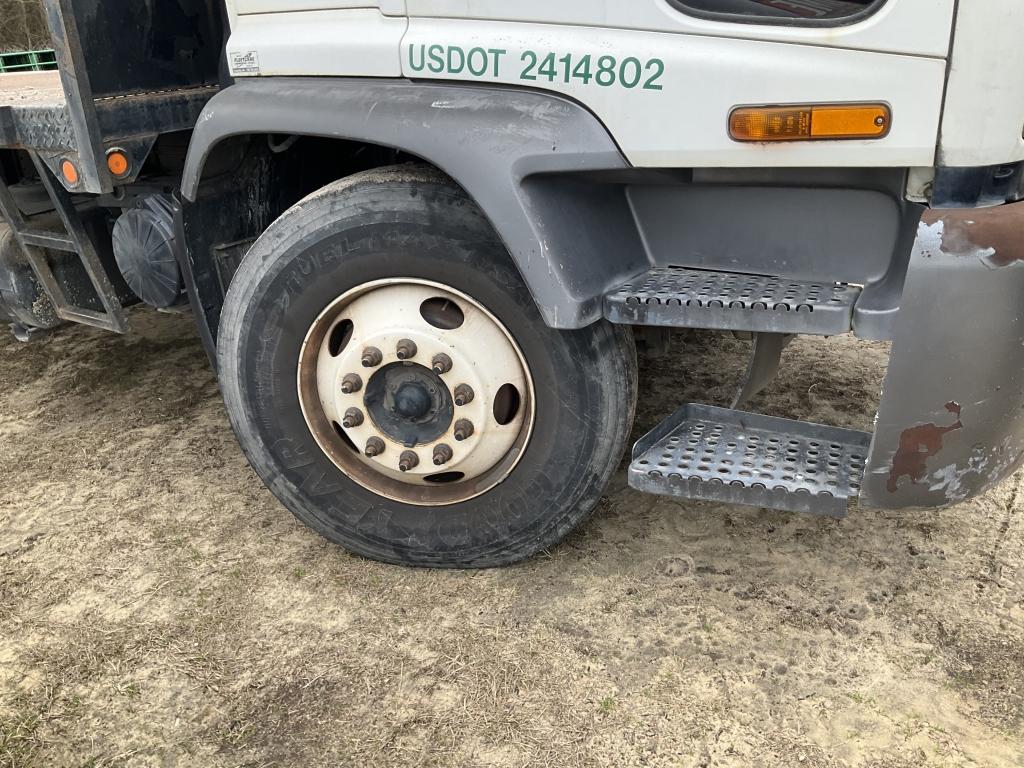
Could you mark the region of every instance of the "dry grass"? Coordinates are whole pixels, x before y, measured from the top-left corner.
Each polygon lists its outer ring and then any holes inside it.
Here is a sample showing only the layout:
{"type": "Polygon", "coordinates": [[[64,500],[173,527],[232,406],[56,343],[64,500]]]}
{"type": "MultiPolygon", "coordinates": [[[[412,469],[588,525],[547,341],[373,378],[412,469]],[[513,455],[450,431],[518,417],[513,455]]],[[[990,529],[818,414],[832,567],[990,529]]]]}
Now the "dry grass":
{"type": "MultiPolygon", "coordinates": [[[[186,319],[136,312],[137,335],[124,339],[83,328],[70,328],[30,346],[0,342],[0,766],[640,766],[1013,766],[1024,762],[1024,603],[1020,583],[1024,530],[1013,482],[968,505],[928,514],[858,511],[843,522],[641,496],[615,481],[592,521],[557,549],[516,568],[490,572],[438,573],[403,570],[353,558],[300,527],[260,485],[233,442],[203,353],[186,319]]],[[[787,353],[791,368],[754,406],[764,411],[868,428],[885,359],[885,345],[803,341],[787,353]]],[[[647,428],[688,397],[724,400],[743,361],[739,341],[680,337],[674,357],[647,364],[638,428],[647,428]]]]}

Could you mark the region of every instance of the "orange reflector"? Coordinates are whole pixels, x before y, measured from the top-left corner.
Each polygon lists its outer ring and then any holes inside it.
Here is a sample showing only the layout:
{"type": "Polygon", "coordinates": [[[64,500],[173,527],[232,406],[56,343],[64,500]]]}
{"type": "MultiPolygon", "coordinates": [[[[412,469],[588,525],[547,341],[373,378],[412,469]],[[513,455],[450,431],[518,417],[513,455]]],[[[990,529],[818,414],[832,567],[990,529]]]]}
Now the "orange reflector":
{"type": "Polygon", "coordinates": [[[119,178],[127,175],[130,166],[128,158],[122,150],[114,149],[107,152],[107,163],[108,169],[113,176],[119,178]]]}
{"type": "Polygon", "coordinates": [[[77,168],[72,161],[68,159],[65,159],[61,161],[60,167],[61,173],[67,185],[74,187],[79,183],[79,173],[77,168]]]}
{"type": "Polygon", "coordinates": [[[755,107],[742,107],[734,109],[730,116],[729,127],[730,137],[737,141],[757,142],[835,139],[871,139],[884,137],[888,133],[891,123],[891,113],[889,107],[883,104],[852,104],[846,105],[755,107]]]}

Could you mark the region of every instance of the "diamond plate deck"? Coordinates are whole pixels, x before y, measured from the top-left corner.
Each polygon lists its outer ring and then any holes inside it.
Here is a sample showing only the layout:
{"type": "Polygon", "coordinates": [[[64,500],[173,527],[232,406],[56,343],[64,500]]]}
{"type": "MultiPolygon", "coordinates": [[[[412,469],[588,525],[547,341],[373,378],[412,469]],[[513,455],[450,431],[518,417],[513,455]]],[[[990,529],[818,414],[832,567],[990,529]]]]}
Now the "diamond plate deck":
{"type": "Polygon", "coordinates": [[[775,277],[671,267],[656,267],[605,294],[603,315],[612,322],[622,324],[704,328],[761,332],[830,335],[848,332],[852,326],[853,309],[862,289],[846,284],[795,281],[775,277]]]}
{"type": "Polygon", "coordinates": [[[0,75],[0,146],[33,148],[59,151],[74,149],[74,137],[67,111],[65,98],[58,71],[7,73],[0,75]]]}
{"type": "Polygon", "coordinates": [[[871,434],[867,433],[708,406],[691,404],[682,408],[638,442],[634,448],[629,473],[630,486],[651,493],[839,517],[845,516],[849,499],[859,494],[871,434]]]}

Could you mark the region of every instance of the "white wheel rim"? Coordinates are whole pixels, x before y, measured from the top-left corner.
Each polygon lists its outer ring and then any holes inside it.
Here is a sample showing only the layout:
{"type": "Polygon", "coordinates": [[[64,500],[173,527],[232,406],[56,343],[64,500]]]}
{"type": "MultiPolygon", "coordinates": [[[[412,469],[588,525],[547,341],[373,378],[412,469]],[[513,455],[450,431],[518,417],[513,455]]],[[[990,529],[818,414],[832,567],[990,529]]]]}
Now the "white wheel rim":
{"type": "Polygon", "coordinates": [[[347,476],[378,495],[403,502],[427,506],[458,503],[483,494],[505,479],[521,458],[534,424],[535,393],[526,361],[511,335],[487,309],[465,294],[438,283],[410,278],[381,280],[365,284],[340,296],[314,321],[304,341],[298,364],[298,391],[303,414],[318,445],[347,476]],[[397,409],[396,383],[408,379],[420,406],[428,393],[431,407],[418,421],[397,409]],[[429,371],[442,354],[452,363],[450,369],[438,375],[429,371]],[[438,322],[437,312],[424,314],[423,307],[442,307],[444,321],[461,315],[462,323],[438,322]],[[413,341],[416,353],[405,361],[399,358],[400,344],[413,341]],[[381,360],[368,368],[362,362],[365,351],[378,349],[381,360]],[[463,405],[455,405],[455,390],[462,394],[468,386],[473,398],[463,405]],[[343,384],[354,375],[359,378],[358,391],[344,391],[343,384]],[[369,456],[367,449],[375,439],[383,443],[383,453],[369,456]],[[470,423],[473,432],[467,437],[455,427],[470,423]],[[416,457],[415,467],[403,462],[409,451],[416,457]],[[361,420],[345,419],[356,410],[361,420]]]}

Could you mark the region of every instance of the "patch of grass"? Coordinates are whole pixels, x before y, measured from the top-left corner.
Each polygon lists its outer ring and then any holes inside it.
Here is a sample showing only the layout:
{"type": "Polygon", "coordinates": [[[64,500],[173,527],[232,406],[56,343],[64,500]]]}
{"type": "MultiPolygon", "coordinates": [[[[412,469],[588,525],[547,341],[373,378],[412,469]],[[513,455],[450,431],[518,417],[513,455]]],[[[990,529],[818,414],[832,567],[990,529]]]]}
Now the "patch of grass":
{"type": "Polygon", "coordinates": [[[607,697],[603,698],[599,704],[599,711],[603,714],[609,714],[615,710],[618,706],[616,698],[612,695],[607,697]]]}
{"type": "Polygon", "coordinates": [[[307,570],[301,567],[297,567],[292,570],[291,575],[294,579],[299,580],[303,579],[307,574],[307,570]]]}
{"type": "Polygon", "coordinates": [[[944,687],[957,692],[961,692],[970,688],[970,681],[964,676],[958,673],[952,673],[942,683],[944,687]]]}
{"type": "Polygon", "coordinates": [[[33,707],[23,706],[16,711],[12,716],[0,718],[0,765],[7,766],[25,765],[37,750],[39,743],[35,736],[38,729],[43,719],[43,714],[33,707]]]}
{"type": "Polygon", "coordinates": [[[247,743],[253,737],[258,733],[258,727],[254,722],[247,720],[237,719],[233,719],[217,730],[217,738],[220,743],[232,748],[236,748],[247,743]]]}
{"type": "Polygon", "coordinates": [[[13,713],[0,718],[0,766],[12,768],[30,764],[44,744],[38,732],[48,723],[64,719],[72,721],[80,715],[82,701],[76,696],[66,699],[58,685],[44,685],[33,695],[21,695],[7,704],[13,709],[13,713]]]}
{"type": "Polygon", "coordinates": [[[115,684],[115,690],[120,694],[131,698],[135,698],[141,695],[141,692],[137,683],[133,681],[125,684],[115,684]]]}

